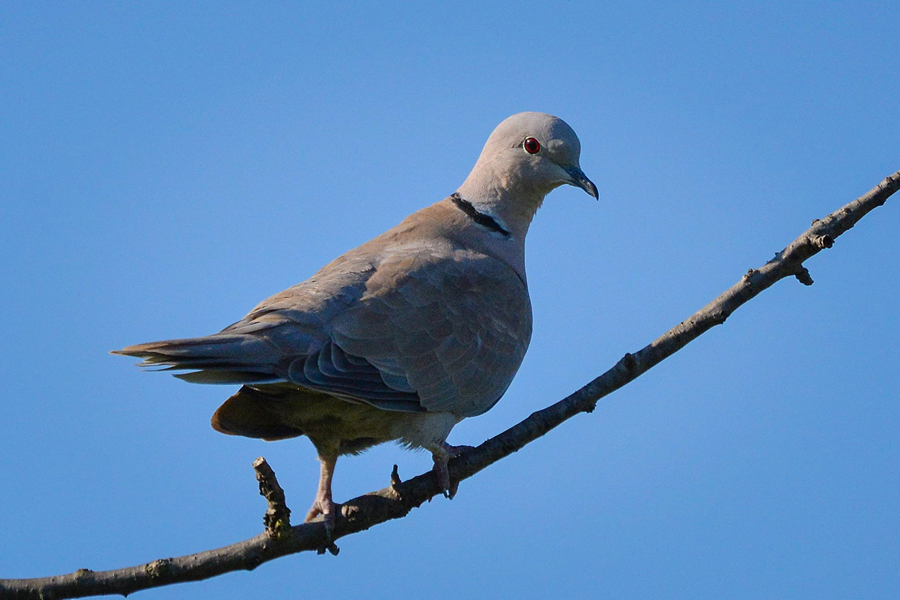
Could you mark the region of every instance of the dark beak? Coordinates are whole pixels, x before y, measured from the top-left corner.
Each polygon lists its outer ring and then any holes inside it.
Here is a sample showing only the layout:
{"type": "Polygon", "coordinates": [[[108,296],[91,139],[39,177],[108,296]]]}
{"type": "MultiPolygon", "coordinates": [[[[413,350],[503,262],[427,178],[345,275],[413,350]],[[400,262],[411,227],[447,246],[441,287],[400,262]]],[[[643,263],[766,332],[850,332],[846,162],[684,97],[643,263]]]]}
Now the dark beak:
{"type": "Polygon", "coordinates": [[[599,199],[599,194],[596,186],[584,173],[579,167],[571,167],[566,170],[571,178],[568,183],[582,189],[596,199],[599,199]]]}

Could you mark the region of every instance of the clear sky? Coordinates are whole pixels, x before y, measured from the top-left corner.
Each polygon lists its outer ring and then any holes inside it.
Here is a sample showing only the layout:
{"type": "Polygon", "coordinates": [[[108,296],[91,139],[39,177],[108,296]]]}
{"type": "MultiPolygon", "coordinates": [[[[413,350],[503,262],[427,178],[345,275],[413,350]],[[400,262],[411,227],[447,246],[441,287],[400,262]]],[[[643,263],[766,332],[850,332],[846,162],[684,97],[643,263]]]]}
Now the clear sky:
{"type": "MultiPolygon", "coordinates": [[[[306,278],[326,262],[457,189],[494,126],[510,114],[530,109],[561,115],[581,136],[583,169],[601,189],[599,203],[573,187],[553,192],[537,216],[528,240],[528,273],[536,322],[531,349],[508,394],[491,412],[457,426],[449,442],[475,445],[579,387],[684,319],[824,216],[900,169],[900,5],[896,2],[642,2],[388,3],[1,3],[0,13],[0,367],[0,577],[27,577],[128,566],[230,544],[259,533],[264,506],[250,464],[264,454],[277,472],[299,521],[313,498],[319,465],[307,439],[273,443],[223,436],[209,428],[208,418],[233,387],[189,385],[163,374],[144,373],[107,351],[133,343],[213,333],[241,317],[260,300],[306,278]]],[[[900,598],[900,371],[897,360],[900,198],[894,198],[808,264],[815,286],[784,280],[709,333],[599,406],[462,485],[453,502],[438,498],[401,520],[340,541],[340,557],[303,554],[210,581],[139,593],[140,598],[603,598],[900,598]]],[[[406,478],[430,468],[430,456],[388,445],[339,462],[334,489],[338,501],[386,486],[394,462],[406,478]]]]}

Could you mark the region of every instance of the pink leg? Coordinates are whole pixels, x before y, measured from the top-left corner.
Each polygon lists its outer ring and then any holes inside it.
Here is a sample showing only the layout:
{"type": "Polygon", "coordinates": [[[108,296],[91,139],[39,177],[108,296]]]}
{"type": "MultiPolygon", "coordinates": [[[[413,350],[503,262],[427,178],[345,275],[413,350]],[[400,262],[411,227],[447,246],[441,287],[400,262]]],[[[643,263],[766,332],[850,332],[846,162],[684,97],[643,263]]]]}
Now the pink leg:
{"type": "Polygon", "coordinates": [[[306,516],[304,522],[309,522],[315,519],[317,516],[322,515],[326,530],[330,539],[336,518],[337,506],[334,502],[332,496],[332,481],[337,459],[337,455],[324,455],[320,454],[319,458],[320,462],[320,477],[316,496],[313,504],[306,516]]]}

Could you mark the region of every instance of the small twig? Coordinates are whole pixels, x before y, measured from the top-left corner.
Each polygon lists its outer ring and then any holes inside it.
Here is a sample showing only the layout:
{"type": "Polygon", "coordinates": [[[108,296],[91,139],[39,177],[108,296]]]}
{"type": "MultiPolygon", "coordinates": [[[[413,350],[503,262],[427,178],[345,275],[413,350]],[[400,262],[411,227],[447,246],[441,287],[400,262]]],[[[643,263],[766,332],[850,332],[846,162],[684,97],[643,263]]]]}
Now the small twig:
{"type": "Polygon", "coordinates": [[[277,480],[274,472],[264,457],[259,457],[254,461],[253,466],[259,486],[260,494],[267,499],[268,506],[264,519],[266,534],[275,539],[283,539],[291,534],[290,516],[291,512],[286,503],[284,492],[277,480]]]}
{"type": "MultiPolygon", "coordinates": [[[[812,280],[802,263],[823,249],[831,247],[836,239],[900,188],[900,172],[896,172],[863,196],[821,220],[816,220],[810,228],[762,267],[749,270],[737,283],[689,318],[638,352],[627,354],[608,371],[568,397],[547,408],[534,413],[520,423],[451,461],[449,465],[451,480],[461,481],[516,451],[578,413],[592,411],[598,400],[633,380],[711,328],[724,322],[736,309],[779,280],[793,275],[808,285],[812,280]]],[[[138,590],[187,581],[194,581],[241,569],[250,570],[262,563],[288,554],[327,547],[328,542],[323,523],[317,522],[290,527],[288,535],[274,539],[268,532],[227,547],[178,558],[164,559],[136,567],[100,572],[81,569],[72,574],[45,578],[0,580],[0,599],[69,598],[108,594],[128,594],[138,590]]],[[[442,492],[436,477],[430,471],[404,482],[393,476],[389,487],[345,502],[332,535],[333,540],[362,531],[382,522],[401,517],[442,492]]],[[[274,501],[264,492],[272,510],[274,501]]]]}

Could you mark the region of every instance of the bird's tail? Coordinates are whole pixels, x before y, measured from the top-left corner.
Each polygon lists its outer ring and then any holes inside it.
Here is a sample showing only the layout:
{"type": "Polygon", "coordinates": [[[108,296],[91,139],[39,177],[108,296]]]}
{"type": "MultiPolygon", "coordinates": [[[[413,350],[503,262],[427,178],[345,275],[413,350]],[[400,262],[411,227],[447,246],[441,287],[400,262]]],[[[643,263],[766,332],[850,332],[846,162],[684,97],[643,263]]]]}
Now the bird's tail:
{"type": "Polygon", "coordinates": [[[216,334],[210,336],[160,341],[134,345],[110,353],[131,356],[143,359],[137,366],[159,370],[186,370],[191,372],[174,375],[188,382],[220,384],[273,382],[281,379],[274,374],[274,369],[281,356],[275,347],[260,337],[243,334],[216,334]]]}

